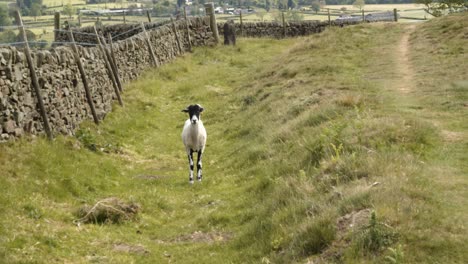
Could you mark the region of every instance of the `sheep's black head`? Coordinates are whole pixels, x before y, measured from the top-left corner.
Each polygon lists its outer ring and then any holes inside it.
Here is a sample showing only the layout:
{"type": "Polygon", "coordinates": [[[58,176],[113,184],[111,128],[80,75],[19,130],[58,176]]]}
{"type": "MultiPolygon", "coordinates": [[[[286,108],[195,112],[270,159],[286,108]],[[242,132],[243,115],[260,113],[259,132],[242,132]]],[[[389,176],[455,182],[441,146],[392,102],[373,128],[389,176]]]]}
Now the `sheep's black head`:
{"type": "Polygon", "coordinates": [[[185,109],[181,111],[189,114],[189,119],[191,120],[192,124],[196,124],[200,119],[200,113],[203,112],[204,108],[198,104],[194,104],[196,105],[190,105],[185,109]]]}

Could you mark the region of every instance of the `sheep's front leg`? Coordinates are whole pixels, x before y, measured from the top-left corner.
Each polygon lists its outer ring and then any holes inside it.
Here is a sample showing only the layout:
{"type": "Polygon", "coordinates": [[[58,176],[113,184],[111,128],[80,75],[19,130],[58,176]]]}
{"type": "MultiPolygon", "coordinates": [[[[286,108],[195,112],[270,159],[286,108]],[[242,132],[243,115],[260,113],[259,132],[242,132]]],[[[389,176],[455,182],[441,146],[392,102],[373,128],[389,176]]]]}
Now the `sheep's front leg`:
{"type": "Polygon", "coordinates": [[[194,167],[193,156],[193,152],[194,151],[190,150],[188,155],[189,163],[189,181],[192,185],[193,183],[193,171],[194,167]]]}
{"type": "Polygon", "coordinates": [[[200,151],[202,150],[198,151],[197,169],[197,180],[200,181],[202,180],[202,151],[200,151]]]}

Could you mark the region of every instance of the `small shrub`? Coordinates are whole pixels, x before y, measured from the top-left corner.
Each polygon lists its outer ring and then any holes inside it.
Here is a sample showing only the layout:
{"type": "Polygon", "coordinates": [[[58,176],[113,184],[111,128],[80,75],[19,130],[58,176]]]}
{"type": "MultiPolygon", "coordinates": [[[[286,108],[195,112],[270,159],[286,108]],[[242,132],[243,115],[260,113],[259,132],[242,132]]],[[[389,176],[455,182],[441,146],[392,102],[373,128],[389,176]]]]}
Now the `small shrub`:
{"type": "Polygon", "coordinates": [[[304,161],[304,167],[309,167],[309,165],[313,165],[311,166],[316,167],[318,166],[325,155],[325,151],[324,146],[321,140],[317,139],[311,143],[307,144],[307,147],[305,144],[304,146],[309,152],[304,161]]]}
{"type": "Polygon", "coordinates": [[[364,255],[375,254],[381,251],[395,242],[397,238],[397,234],[389,227],[382,223],[377,221],[375,212],[372,212],[370,220],[368,225],[364,227],[357,231],[355,235],[353,248],[355,253],[364,255]]]}
{"type": "Polygon", "coordinates": [[[79,129],[76,133],[76,138],[82,143],[84,147],[92,151],[97,151],[97,146],[95,137],[92,134],[89,129],[79,129]]]}
{"type": "Polygon", "coordinates": [[[76,132],[75,136],[82,145],[86,148],[94,152],[115,153],[121,153],[121,146],[119,143],[99,142],[99,140],[92,134],[90,129],[89,128],[87,129],[80,129],[76,132]]]}
{"type": "Polygon", "coordinates": [[[23,205],[23,209],[27,216],[32,219],[37,220],[41,218],[42,218],[43,214],[42,210],[32,205],[28,204],[24,206],[23,205]]]}
{"type": "Polygon", "coordinates": [[[242,100],[244,106],[248,106],[252,105],[256,102],[256,98],[254,96],[250,95],[249,96],[245,96],[242,100]]]}
{"type": "Polygon", "coordinates": [[[276,236],[274,236],[271,242],[271,247],[273,251],[280,251],[282,249],[282,245],[284,241],[284,238],[282,236],[278,235],[276,236]]]}

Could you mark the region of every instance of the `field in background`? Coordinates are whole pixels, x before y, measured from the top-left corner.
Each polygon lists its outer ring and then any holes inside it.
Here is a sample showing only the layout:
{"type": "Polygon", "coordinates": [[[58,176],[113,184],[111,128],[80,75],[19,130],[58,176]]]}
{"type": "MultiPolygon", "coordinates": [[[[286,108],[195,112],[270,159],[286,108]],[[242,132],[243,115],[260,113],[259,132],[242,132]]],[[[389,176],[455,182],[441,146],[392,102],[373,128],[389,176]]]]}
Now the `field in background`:
{"type": "MultiPolygon", "coordinates": [[[[71,3],[73,5],[85,5],[87,1],[83,0],[43,0],[42,2],[44,6],[50,7],[57,6],[66,5],[69,3],[71,3]]],[[[111,3],[114,4],[116,3],[111,3]]]]}
{"type": "MultiPolygon", "coordinates": [[[[383,4],[381,5],[365,5],[364,10],[366,14],[370,12],[385,12],[389,11],[393,12],[393,8],[397,8],[399,14],[403,17],[407,17],[410,19],[401,19],[400,22],[412,22],[427,18],[428,19],[433,17],[426,14],[421,5],[413,4],[383,4]]],[[[303,20],[322,20],[320,21],[328,20],[327,9],[328,7],[330,9],[331,19],[334,20],[340,15],[350,14],[357,15],[361,14],[360,10],[350,5],[331,5],[325,6],[316,14],[312,10],[302,11],[296,11],[303,16],[303,20]],[[346,10],[342,12],[341,8],[346,8],[346,10]]],[[[251,14],[243,14],[243,19],[248,22],[269,21],[280,21],[281,16],[276,14],[278,10],[271,10],[269,13],[262,9],[256,9],[257,13],[261,13],[262,15],[253,13],[251,14]]],[[[216,15],[221,20],[233,19],[239,23],[239,16],[227,15],[216,15]]]]}
{"type": "Polygon", "coordinates": [[[468,235],[465,226],[467,216],[467,114],[466,109],[468,85],[466,34],[468,27],[465,13],[414,25],[387,23],[365,24],[342,28],[331,28],[320,34],[296,39],[239,39],[236,47],[200,47],[171,64],[149,71],[137,81],[126,85],[124,95],[125,109],[116,105],[99,127],[89,122],[82,124],[75,137],[59,137],[49,143],[43,137],[27,138],[0,145],[0,185],[4,188],[0,195],[0,263],[75,263],[95,262],[114,263],[227,263],[303,263],[320,258],[327,263],[463,263],[468,257],[466,249],[468,235]],[[206,109],[202,117],[209,133],[204,163],[205,182],[188,185],[188,166],[180,137],[185,115],[179,111],[191,103],[201,103],[206,109]],[[76,213],[84,204],[92,205],[106,197],[116,197],[141,204],[139,219],[115,225],[74,224],[76,213]]]}
{"type": "MultiPolygon", "coordinates": [[[[395,8],[400,11],[405,11],[417,9],[422,9],[424,5],[416,4],[366,4],[363,9],[365,10],[376,11],[383,11],[392,10],[395,8]]],[[[345,8],[348,10],[356,10],[355,6],[349,5],[327,5],[323,8],[338,9],[345,8]]]]}
{"type": "MultiPolygon", "coordinates": [[[[386,5],[366,5],[364,8],[365,12],[390,11],[397,7],[402,18],[398,22],[413,22],[431,18],[431,16],[425,13],[420,5],[410,4],[390,4],[386,5]]],[[[36,41],[46,41],[50,44],[54,41],[53,26],[53,15],[43,15],[35,18],[28,16],[23,17],[24,22],[37,37],[36,41]]],[[[327,11],[329,7],[331,11],[331,19],[335,20],[338,16],[346,14],[360,15],[359,10],[350,5],[332,5],[324,7],[317,15],[310,10],[302,11],[298,10],[296,16],[303,20],[328,20],[327,11]],[[340,8],[346,8],[346,11],[341,11],[340,8]]],[[[257,8],[255,13],[247,14],[243,14],[243,21],[248,22],[271,21],[281,21],[281,13],[277,10],[271,10],[267,12],[263,9],[257,8]]],[[[126,7],[137,4],[142,5],[141,3],[128,2],[116,3],[86,4],[80,0],[74,0],[70,2],[76,9],[83,9],[96,10],[126,7]]],[[[82,15],[82,27],[89,26],[93,26],[98,18],[106,25],[124,23],[124,18],[122,15],[102,16],[90,16],[82,15]]],[[[62,1],[52,0],[44,0],[44,6],[53,7],[47,9],[48,13],[62,10],[62,1]]],[[[125,15],[125,23],[139,23],[148,21],[145,13],[141,15],[125,15]]],[[[238,23],[241,21],[239,15],[217,14],[218,23],[228,20],[233,20],[238,23]]],[[[66,20],[73,26],[78,26],[78,14],[71,17],[61,14],[61,21],[62,25],[66,20]]],[[[166,16],[152,17],[152,21],[159,21],[169,19],[169,14],[166,16]]],[[[65,6],[69,1],[64,0],[63,3],[65,6]]],[[[0,41],[0,44],[6,44],[6,41],[0,41]]]]}

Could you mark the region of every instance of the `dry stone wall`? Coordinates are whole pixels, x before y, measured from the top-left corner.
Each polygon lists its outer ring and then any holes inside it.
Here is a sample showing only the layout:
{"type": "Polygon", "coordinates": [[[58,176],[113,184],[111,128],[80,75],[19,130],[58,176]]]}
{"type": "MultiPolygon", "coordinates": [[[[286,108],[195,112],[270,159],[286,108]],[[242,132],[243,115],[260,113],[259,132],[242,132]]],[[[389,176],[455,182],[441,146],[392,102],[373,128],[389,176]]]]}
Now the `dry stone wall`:
{"type": "MultiPolygon", "coordinates": [[[[243,23],[242,36],[247,37],[269,37],[274,38],[291,37],[295,37],[308,35],[322,32],[325,28],[329,26],[328,21],[303,21],[299,22],[287,22],[284,30],[282,23],[272,22],[263,22],[247,23],[243,23]]],[[[339,27],[361,23],[361,21],[344,21],[342,22],[332,21],[332,26],[341,26],[339,27]]],[[[223,29],[224,23],[218,23],[218,31],[222,36],[224,31],[223,29]]],[[[241,26],[238,22],[235,25],[237,35],[240,36],[241,32],[241,26]]]]}
{"type": "MultiPolygon", "coordinates": [[[[118,24],[102,27],[96,27],[97,31],[107,39],[109,32],[112,36],[114,41],[124,40],[138,34],[142,32],[141,25],[139,24],[118,24]]],[[[97,40],[94,34],[94,27],[90,26],[88,27],[84,27],[77,30],[73,29],[74,34],[74,38],[76,42],[81,43],[88,43],[95,44],[97,40]]],[[[145,23],[144,26],[147,31],[155,30],[165,25],[168,25],[171,21],[168,20],[160,22],[145,23]]],[[[69,40],[68,32],[64,30],[57,31],[56,42],[68,42],[69,40]]]]}
{"type": "MultiPolygon", "coordinates": [[[[52,131],[56,134],[72,134],[83,120],[92,120],[91,112],[87,102],[81,77],[71,49],[68,45],[45,50],[33,51],[32,55],[40,86],[41,93],[52,131]]],[[[37,105],[37,100],[31,85],[28,65],[23,51],[14,47],[0,48],[0,142],[26,134],[33,134],[43,133],[44,129],[37,105]]],[[[103,55],[97,47],[79,47],[82,62],[98,117],[102,120],[112,109],[112,104],[115,99],[114,90],[106,68],[103,55]]],[[[115,41],[113,46],[121,80],[127,82],[136,78],[152,65],[150,59],[148,48],[143,34],[138,34],[121,41],[115,41]]],[[[161,25],[153,30],[148,30],[148,35],[157,56],[161,64],[169,62],[181,54],[171,25],[161,25]]],[[[189,20],[191,40],[193,46],[209,45],[213,43],[213,37],[205,18],[194,18],[189,20]]],[[[176,21],[176,28],[178,29],[183,53],[188,47],[188,40],[186,34],[185,21],[176,21]]]]}
{"type": "MultiPolygon", "coordinates": [[[[40,90],[53,134],[57,133],[72,135],[83,120],[92,120],[91,112],[87,102],[81,77],[70,46],[61,46],[46,50],[33,51],[32,55],[40,86],[40,90]]],[[[26,133],[35,135],[44,132],[41,116],[38,111],[37,100],[31,85],[29,70],[23,51],[14,47],[0,48],[0,142],[21,136],[26,133]]],[[[141,32],[141,25],[116,25],[99,29],[104,35],[111,33],[114,37],[113,49],[120,78],[124,83],[136,78],[145,70],[152,66],[152,63],[145,37],[141,32]]],[[[79,47],[81,58],[98,118],[103,119],[111,110],[115,97],[114,90],[105,65],[104,56],[97,47],[79,47]]],[[[189,45],[188,41],[185,20],[179,20],[174,22],[180,41],[181,51],[170,23],[149,23],[145,25],[152,46],[160,65],[169,62],[188,49],[189,45]]],[[[288,23],[285,30],[280,23],[243,23],[243,36],[252,37],[272,37],[277,38],[302,36],[321,32],[328,26],[328,22],[305,21],[307,22],[288,23]]],[[[204,46],[214,44],[214,39],[209,26],[209,17],[203,18],[192,18],[188,20],[192,46],[204,46]]],[[[95,31],[92,27],[77,29],[82,34],[74,33],[76,42],[95,43],[97,37],[90,35],[95,31]]],[[[63,31],[58,34],[58,41],[69,42],[67,32],[63,31]]],[[[333,26],[353,25],[360,22],[334,22],[333,26]]],[[[218,27],[221,37],[223,33],[223,24],[219,22],[218,27]]],[[[236,30],[240,34],[240,24],[235,24],[236,30]]]]}

